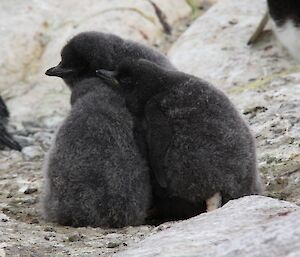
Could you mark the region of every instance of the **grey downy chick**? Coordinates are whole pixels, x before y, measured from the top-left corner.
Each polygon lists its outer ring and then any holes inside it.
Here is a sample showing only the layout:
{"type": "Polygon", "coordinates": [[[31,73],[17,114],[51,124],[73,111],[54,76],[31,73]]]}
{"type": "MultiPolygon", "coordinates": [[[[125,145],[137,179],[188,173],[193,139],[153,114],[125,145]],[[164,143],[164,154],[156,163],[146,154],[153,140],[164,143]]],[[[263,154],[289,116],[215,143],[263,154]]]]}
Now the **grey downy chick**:
{"type": "Polygon", "coordinates": [[[7,147],[14,150],[19,151],[23,150],[22,149],[21,145],[14,139],[12,137],[7,131],[6,127],[9,117],[9,112],[7,107],[1,96],[0,97],[0,148],[1,150],[7,147]]]}
{"type": "Polygon", "coordinates": [[[151,187],[148,167],[137,149],[132,133],[133,121],[132,117],[125,106],[124,99],[108,87],[99,78],[90,78],[72,84],[71,91],[71,111],[59,129],[44,165],[44,190],[42,198],[43,217],[48,221],[76,227],[81,226],[104,227],[122,227],[130,225],[138,225],[144,223],[151,201],[151,187]]]}
{"type": "Polygon", "coordinates": [[[222,92],[206,82],[198,78],[181,72],[167,70],[145,60],[134,62],[129,60],[122,63],[115,73],[102,70],[97,71],[98,75],[113,87],[118,87],[125,96],[128,109],[139,119],[145,120],[150,165],[155,176],[154,192],[157,205],[163,216],[168,219],[180,219],[193,216],[207,210],[212,210],[233,199],[252,194],[260,194],[262,190],[256,164],[256,153],[254,139],[248,127],[231,102],[222,92]]]}

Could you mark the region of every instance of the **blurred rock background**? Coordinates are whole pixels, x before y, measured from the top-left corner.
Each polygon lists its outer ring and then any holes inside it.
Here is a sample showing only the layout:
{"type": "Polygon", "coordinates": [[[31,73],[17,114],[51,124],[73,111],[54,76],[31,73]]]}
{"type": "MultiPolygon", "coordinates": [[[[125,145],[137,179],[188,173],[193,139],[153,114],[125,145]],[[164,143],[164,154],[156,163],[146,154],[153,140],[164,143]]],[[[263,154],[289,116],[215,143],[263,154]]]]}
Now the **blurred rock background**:
{"type": "MultiPolygon", "coordinates": [[[[69,109],[69,90],[60,79],[45,77],[44,71],[59,62],[61,49],[68,39],[81,31],[94,30],[112,33],[153,46],[167,54],[178,69],[208,80],[228,94],[250,125],[257,140],[259,169],[266,187],[266,195],[298,204],[300,203],[300,67],[279,44],[271,32],[267,30],[256,45],[250,47],[246,44],[266,9],[265,0],[205,0],[65,0],[2,0],[0,6],[0,93],[6,101],[11,113],[10,130],[24,147],[22,152],[0,151],[0,256],[50,256],[111,256],[127,248],[131,249],[123,256],[136,256],[136,243],[150,236],[149,242],[153,242],[150,235],[157,234],[154,238],[160,237],[161,231],[175,226],[171,235],[178,234],[177,243],[185,240],[179,235],[187,233],[192,235],[208,220],[212,225],[208,230],[214,230],[214,213],[191,221],[193,232],[185,231],[185,225],[167,223],[157,227],[149,226],[132,227],[116,230],[81,228],[77,229],[49,224],[40,219],[38,211],[38,197],[41,190],[42,175],[41,171],[43,158],[50,145],[56,129],[69,109]]],[[[253,224],[245,218],[239,226],[251,229],[263,229],[257,225],[265,221],[265,215],[274,217],[275,223],[266,223],[277,237],[276,223],[291,226],[300,211],[296,206],[266,198],[259,201],[252,197],[236,201],[230,211],[239,213],[244,206],[252,206],[249,210],[249,217],[253,214],[257,219],[253,224]],[[290,208],[297,213],[289,219],[290,208]]],[[[149,252],[149,256],[194,256],[193,244],[180,253],[172,246],[175,242],[166,240],[164,245],[160,245],[159,252],[149,252]]],[[[247,256],[249,248],[238,249],[224,244],[222,249],[231,249],[226,256],[247,256]]],[[[219,240],[231,240],[235,235],[229,227],[222,230],[219,240]]],[[[217,218],[226,223],[230,214],[225,208],[217,218]]],[[[202,252],[211,247],[211,238],[207,245],[196,249],[202,252]]],[[[253,256],[287,256],[288,249],[280,255],[248,255],[253,256]]],[[[249,233],[248,240],[255,239],[256,233],[249,233]]],[[[195,236],[195,245],[205,239],[195,236]]],[[[263,245],[265,239],[261,237],[256,242],[263,245]]],[[[216,252],[203,256],[219,256],[216,252]]],[[[297,256],[295,250],[289,257],[297,256]]],[[[290,234],[282,241],[288,241],[290,234]]],[[[161,236],[168,238],[168,233],[161,236]]]]}
{"type": "Polygon", "coordinates": [[[0,1],[1,23],[0,40],[1,46],[0,53],[1,57],[0,90],[5,99],[9,99],[8,103],[14,122],[37,120],[48,124],[54,122],[55,116],[63,116],[68,106],[69,91],[60,80],[45,77],[44,73],[46,69],[55,65],[60,61],[60,51],[68,39],[82,31],[95,30],[117,34],[125,38],[129,38],[147,44],[163,48],[165,35],[174,33],[175,27],[181,25],[182,20],[189,19],[193,8],[184,0],[167,1],[149,0],[128,0],[124,1],[114,0],[62,1],[15,0],[11,1],[0,1]]]}

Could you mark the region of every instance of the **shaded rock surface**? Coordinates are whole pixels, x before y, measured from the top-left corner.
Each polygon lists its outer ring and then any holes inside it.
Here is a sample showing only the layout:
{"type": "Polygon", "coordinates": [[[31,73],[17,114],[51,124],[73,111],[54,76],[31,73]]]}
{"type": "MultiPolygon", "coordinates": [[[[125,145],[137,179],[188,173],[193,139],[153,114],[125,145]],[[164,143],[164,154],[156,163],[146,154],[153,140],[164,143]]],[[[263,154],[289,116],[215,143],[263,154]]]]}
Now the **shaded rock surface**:
{"type": "Polygon", "coordinates": [[[116,254],[115,257],[133,257],[137,256],[150,257],[160,256],[161,257],[193,257],[197,256],[214,257],[234,257],[238,256],[249,257],[291,257],[300,255],[300,208],[294,204],[265,197],[259,196],[251,196],[232,201],[227,204],[218,210],[195,217],[172,225],[166,230],[149,237],[139,244],[123,252],[116,254]]]}

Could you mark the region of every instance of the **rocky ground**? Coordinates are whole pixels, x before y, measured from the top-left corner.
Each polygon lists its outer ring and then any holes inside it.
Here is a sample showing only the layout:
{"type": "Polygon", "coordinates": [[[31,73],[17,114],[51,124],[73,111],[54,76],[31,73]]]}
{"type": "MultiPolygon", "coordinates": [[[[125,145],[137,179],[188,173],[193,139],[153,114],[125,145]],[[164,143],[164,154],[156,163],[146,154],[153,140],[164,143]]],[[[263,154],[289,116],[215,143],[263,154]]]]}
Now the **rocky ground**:
{"type": "Polygon", "coordinates": [[[257,46],[249,47],[246,43],[266,8],[263,0],[254,0],[255,4],[250,5],[248,1],[222,0],[194,22],[195,18],[203,13],[213,1],[185,1],[181,0],[147,1],[119,1],[91,0],[84,4],[80,1],[45,1],[41,4],[34,0],[28,1],[14,0],[0,3],[0,20],[5,20],[7,25],[0,29],[1,54],[0,69],[0,91],[7,101],[12,115],[10,129],[24,148],[22,152],[8,151],[0,151],[0,256],[80,256],[111,256],[115,253],[128,248],[135,247],[136,243],[154,234],[173,226],[173,222],[164,224],[157,227],[151,226],[130,227],[122,229],[76,228],[64,227],[46,223],[40,218],[38,202],[41,189],[42,175],[41,171],[43,158],[49,148],[56,128],[69,108],[69,92],[61,81],[43,76],[45,70],[58,62],[60,48],[70,36],[84,30],[96,30],[114,32],[124,37],[133,39],[156,47],[168,54],[171,60],[179,69],[209,80],[228,94],[248,121],[257,139],[260,172],[266,186],[266,195],[300,204],[300,115],[299,111],[300,79],[298,66],[279,45],[270,32],[266,32],[257,46]],[[95,7],[89,9],[86,5],[95,7]],[[66,19],[65,12],[69,12],[66,19]]]}

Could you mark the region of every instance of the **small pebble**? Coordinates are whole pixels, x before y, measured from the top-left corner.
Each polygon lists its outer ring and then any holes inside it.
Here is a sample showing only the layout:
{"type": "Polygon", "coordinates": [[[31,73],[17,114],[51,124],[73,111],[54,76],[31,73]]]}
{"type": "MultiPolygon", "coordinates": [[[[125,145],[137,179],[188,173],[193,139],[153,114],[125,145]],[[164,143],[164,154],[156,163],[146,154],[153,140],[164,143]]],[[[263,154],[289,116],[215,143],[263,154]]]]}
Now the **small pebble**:
{"type": "Polygon", "coordinates": [[[37,218],[33,218],[30,222],[30,224],[39,224],[39,220],[37,218]]]}
{"type": "Polygon", "coordinates": [[[7,194],[6,198],[12,198],[13,197],[12,193],[8,193],[10,194],[7,194]]]}
{"type": "Polygon", "coordinates": [[[36,192],[39,190],[36,188],[27,188],[24,192],[24,194],[31,194],[36,192]]]}
{"type": "Polygon", "coordinates": [[[16,135],[14,135],[14,139],[17,141],[24,147],[30,146],[34,144],[34,140],[32,138],[24,136],[16,135]]]}
{"type": "Polygon", "coordinates": [[[22,149],[22,154],[23,152],[24,159],[28,161],[29,160],[37,159],[37,158],[42,156],[42,151],[41,147],[37,146],[27,146],[22,149]]]}
{"type": "Polygon", "coordinates": [[[121,243],[117,241],[111,241],[107,243],[107,248],[114,248],[119,247],[121,243]]]}
{"type": "Polygon", "coordinates": [[[235,25],[239,22],[238,21],[237,19],[233,19],[229,21],[229,24],[231,25],[235,25]]]}
{"type": "MultiPolygon", "coordinates": [[[[6,222],[9,221],[9,217],[3,213],[0,213],[0,219],[2,222],[6,222]]],[[[3,212],[3,209],[2,210],[3,212]]]]}
{"type": "Polygon", "coordinates": [[[22,202],[24,204],[31,204],[29,205],[33,204],[36,204],[38,202],[38,198],[32,198],[28,199],[23,199],[22,202]]]}
{"type": "Polygon", "coordinates": [[[54,128],[58,126],[64,119],[64,117],[56,116],[52,116],[50,117],[46,117],[43,121],[44,125],[48,128],[54,128]]]}
{"type": "Polygon", "coordinates": [[[79,241],[83,238],[82,237],[79,233],[78,233],[68,236],[68,241],[70,242],[74,242],[79,241]]]}
{"type": "Polygon", "coordinates": [[[54,133],[42,132],[38,132],[33,136],[36,141],[41,142],[46,145],[51,145],[54,135],[54,133]]]}
{"type": "Polygon", "coordinates": [[[56,230],[52,227],[45,227],[44,230],[46,232],[56,232],[56,230]]]}

